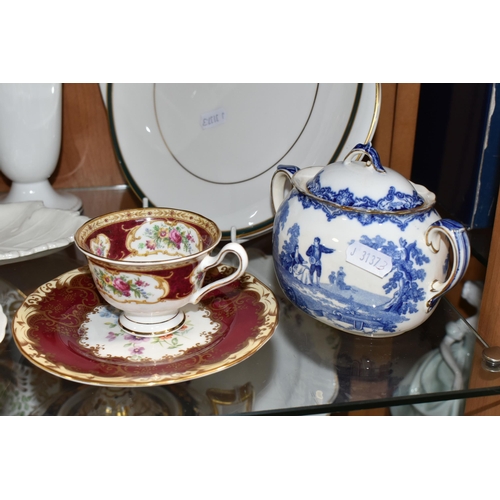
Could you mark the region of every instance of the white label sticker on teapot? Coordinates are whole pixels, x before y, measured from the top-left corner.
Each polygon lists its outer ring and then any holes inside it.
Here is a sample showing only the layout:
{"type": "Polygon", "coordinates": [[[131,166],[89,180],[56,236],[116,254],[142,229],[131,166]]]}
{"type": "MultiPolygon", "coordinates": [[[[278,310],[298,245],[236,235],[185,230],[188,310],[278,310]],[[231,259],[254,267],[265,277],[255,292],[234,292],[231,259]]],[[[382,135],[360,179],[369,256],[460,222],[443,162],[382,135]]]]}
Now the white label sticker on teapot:
{"type": "Polygon", "coordinates": [[[348,246],[346,253],[346,261],[379,277],[383,277],[389,273],[392,269],[392,261],[391,257],[385,254],[359,242],[354,242],[348,246]]]}

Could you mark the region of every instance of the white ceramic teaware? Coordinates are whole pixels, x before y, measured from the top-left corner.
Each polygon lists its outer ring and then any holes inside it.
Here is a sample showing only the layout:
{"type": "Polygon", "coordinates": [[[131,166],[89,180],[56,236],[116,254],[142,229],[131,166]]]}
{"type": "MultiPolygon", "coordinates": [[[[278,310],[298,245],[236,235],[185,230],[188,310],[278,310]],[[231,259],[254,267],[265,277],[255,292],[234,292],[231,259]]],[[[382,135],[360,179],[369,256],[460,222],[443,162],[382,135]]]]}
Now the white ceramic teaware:
{"type": "Polygon", "coordinates": [[[0,205],[0,265],[41,257],[57,251],[73,243],[75,231],[89,218],[75,211],[47,208],[42,201],[30,201],[32,202],[6,203],[0,205]]]}
{"type": "Polygon", "coordinates": [[[168,208],[145,208],[119,211],[94,218],[81,226],[75,234],[75,244],[86,256],[93,279],[102,297],[111,305],[122,311],[119,320],[123,329],[139,336],[162,336],[181,327],[186,319],[182,308],[188,304],[196,304],[210,291],[233,282],[243,275],[248,264],[248,257],[243,247],[237,243],[227,243],[215,256],[211,254],[221,239],[221,231],[214,222],[196,213],[168,208]],[[220,264],[228,252],[237,256],[238,265],[232,274],[203,286],[206,271],[220,264]]]}
{"type": "Polygon", "coordinates": [[[7,322],[7,318],[4,312],[3,311],[2,305],[0,303],[0,343],[2,342],[5,337],[6,333],[7,322]]]}
{"type": "MultiPolygon", "coordinates": [[[[473,358],[475,344],[477,340],[465,322],[476,328],[478,323],[484,283],[479,281],[467,281],[463,284],[461,296],[465,301],[476,308],[476,312],[473,316],[460,320],[450,322],[446,324],[446,334],[438,348],[429,352],[414,365],[397,387],[394,396],[403,396],[419,394],[429,394],[438,392],[463,390],[470,375],[473,358]]],[[[457,400],[433,401],[409,405],[394,406],[390,409],[393,416],[454,416],[463,415],[465,399],[457,400]]]]}
{"type": "Polygon", "coordinates": [[[369,144],[358,144],[343,161],[320,167],[299,168],[292,166],[279,166],[272,179],[272,198],[276,212],[273,230],[273,259],[278,280],[287,297],[297,306],[318,320],[350,333],[375,337],[389,337],[413,329],[428,319],[442,296],[462,278],[470,259],[470,244],[464,227],[455,221],[442,219],[434,207],[435,195],[422,186],[412,183],[396,171],[382,166],[377,151],[369,144]],[[291,181],[291,191],[287,192],[287,181],[291,181]]]}
{"type": "Polygon", "coordinates": [[[62,129],[62,83],[0,83],[0,169],[12,182],[9,192],[2,202],[7,203],[33,201],[42,201],[46,207],[71,210],[79,210],[82,204],[81,200],[73,194],[56,191],[49,182],[49,178],[55,170],[60,156],[62,129]]]}

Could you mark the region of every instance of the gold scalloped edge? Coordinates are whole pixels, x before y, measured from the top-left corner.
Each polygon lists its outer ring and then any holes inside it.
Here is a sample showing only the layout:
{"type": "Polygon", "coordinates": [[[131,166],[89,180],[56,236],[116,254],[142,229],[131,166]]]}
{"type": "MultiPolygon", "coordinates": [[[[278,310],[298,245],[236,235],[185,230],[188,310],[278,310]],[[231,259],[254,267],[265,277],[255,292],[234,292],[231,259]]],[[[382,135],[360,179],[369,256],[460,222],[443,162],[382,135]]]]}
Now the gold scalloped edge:
{"type": "MultiPolygon", "coordinates": [[[[259,320],[256,326],[258,332],[255,337],[247,339],[238,351],[217,362],[200,366],[193,370],[163,375],[155,374],[146,377],[134,376],[133,381],[127,373],[110,378],[77,372],[65,366],[54,362],[46,355],[39,353],[36,348],[36,343],[29,335],[29,321],[31,317],[39,312],[37,305],[48,294],[55,288],[68,285],[74,278],[85,273],[90,275],[89,268],[85,267],[70,271],[41,286],[26,299],[18,310],[13,321],[13,336],[18,347],[22,353],[26,357],[37,367],[55,375],[71,381],[100,386],[119,387],[131,387],[165,385],[182,382],[221,371],[231,367],[247,359],[261,348],[272,336],[278,324],[279,318],[279,308],[277,300],[272,291],[255,277],[247,273],[241,279],[245,284],[245,291],[256,293],[263,308],[259,315],[259,320]]],[[[113,364],[114,370],[118,367],[113,364]]]]}

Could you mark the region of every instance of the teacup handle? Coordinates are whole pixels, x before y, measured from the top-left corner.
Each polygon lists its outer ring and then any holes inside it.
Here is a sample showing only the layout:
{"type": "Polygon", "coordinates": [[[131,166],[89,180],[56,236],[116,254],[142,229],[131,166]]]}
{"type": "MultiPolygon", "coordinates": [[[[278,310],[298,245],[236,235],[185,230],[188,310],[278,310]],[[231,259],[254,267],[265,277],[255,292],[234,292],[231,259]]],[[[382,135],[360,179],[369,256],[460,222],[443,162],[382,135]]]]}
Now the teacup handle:
{"type": "Polygon", "coordinates": [[[439,252],[439,239],[433,239],[434,232],[445,234],[450,243],[453,256],[452,268],[449,276],[443,283],[435,279],[431,285],[431,292],[437,292],[427,300],[427,311],[429,312],[436,304],[441,297],[461,280],[467,269],[470,258],[470,244],[465,227],[459,223],[449,219],[441,219],[430,225],[426,232],[425,237],[426,244],[430,247],[431,251],[435,253],[439,252]]]}
{"type": "Polygon", "coordinates": [[[292,178],[299,168],[295,166],[279,165],[273,176],[271,180],[271,196],[273,204],[274,210],[276,212],[284,200],[285,196],[285,186],[287,181],[291,182],[292,178]]]}
{"type": "Polygon", "coordinates": [[[235,254],[238,258],[239,264],[235,272],[225,277],[208,284],[204,286],[194,293],[190,302],[196,304],[209,292],[233,282],[241,277],[245,272],[248,265],[248,257],[246,252],[242,245],[232,242],[226,244],[216,256],[207,256],[203,259],[198,268],[198,272],[205,272],[221,263],[225,256],[229,253],[235,254]]]}

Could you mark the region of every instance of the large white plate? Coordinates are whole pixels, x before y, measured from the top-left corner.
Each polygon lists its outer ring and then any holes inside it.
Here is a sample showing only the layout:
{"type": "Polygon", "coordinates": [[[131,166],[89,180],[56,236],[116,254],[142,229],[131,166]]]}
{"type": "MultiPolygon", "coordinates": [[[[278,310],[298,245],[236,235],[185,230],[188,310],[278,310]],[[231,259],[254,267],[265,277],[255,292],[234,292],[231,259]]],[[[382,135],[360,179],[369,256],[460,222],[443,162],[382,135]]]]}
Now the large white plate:
{"type": "Polygon", "coordinates": [[[239,239],[248,239],[271,230],[274,215],[270,198],[270,182],[277,165],[284,164],[302,167],[327,164],[343,157],[358,143],[371,140],[378,120],[381,98],[379,84],[169,84],[158,83],[119,84],[107,84],[107,104],[112,136],[118,159],[129,184],[140,199],[147,198],[150,205],[180,208],[200,213],[214,220],[222,230],[224,239],[229,239],[233,227],[239,239]]]}

